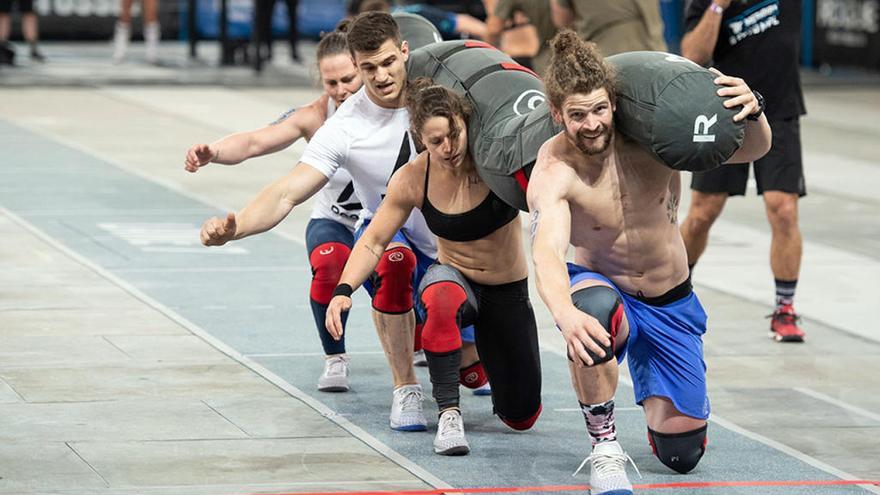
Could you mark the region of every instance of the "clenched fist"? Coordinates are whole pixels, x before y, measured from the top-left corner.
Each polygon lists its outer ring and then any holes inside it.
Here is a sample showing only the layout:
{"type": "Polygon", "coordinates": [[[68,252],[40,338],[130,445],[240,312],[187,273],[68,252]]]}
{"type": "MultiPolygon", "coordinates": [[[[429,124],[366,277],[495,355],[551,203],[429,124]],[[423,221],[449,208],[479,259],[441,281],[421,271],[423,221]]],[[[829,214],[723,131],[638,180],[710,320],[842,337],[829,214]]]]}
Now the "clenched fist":
{"type": "Polygon", "coordinates": [[[217,157],[217,152],[207,144],[196,144],[189,148],[186,154],[184,166],[185,170],[192,173],[197,172],[199,168],[208,164],[217,157]]]}
{"type": "Polygon", "coordinates": [[[229,241],[234,239],[236,232],[236,220],[235,213],[230,212],[225,219],[217,217],[213,217],[207,220],[201,227],[200,238],[201,242],[206,246],[220,246],[229,241]]]}

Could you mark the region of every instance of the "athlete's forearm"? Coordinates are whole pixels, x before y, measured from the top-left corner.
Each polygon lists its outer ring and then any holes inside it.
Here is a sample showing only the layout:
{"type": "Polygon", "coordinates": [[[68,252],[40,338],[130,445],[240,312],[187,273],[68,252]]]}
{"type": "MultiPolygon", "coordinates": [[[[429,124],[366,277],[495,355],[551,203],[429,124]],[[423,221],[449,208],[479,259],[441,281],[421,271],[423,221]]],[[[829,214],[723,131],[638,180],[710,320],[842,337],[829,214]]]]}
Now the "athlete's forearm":
{"type": "Polygon", "coordinates": [[[237,214],[237,226],[235,240],[269,230],[275,226],[289,214],[295,206],[301,204],[317,192],[330,180],[315,168],[300,162],[291,172],[263,189],[256,198],[237,214]]]}
{"type": "Polygon", "coordinates": [[[556,253],[541,248],[536,244],[533,251],[533,257],[536,279],[536,284],[541,298],[550,311],[555,321],[559,320],[561,315],[573,306],[570,295],[569,282],[565,260],[556,253]]]}
{"type": "Polygon", "coordinates": [[[258,196],[236,214],[237,225],[235,239],[239,239],[270,230],[283,220],[292,210],[296,206],[295,202],[286,199],[282,179],[270,185],[261,191],[258,196]]]}
{"type": "Polygon", "coordinates": [[[682,56],[691,60],[701,65],[705,65],[711,60],[717,41],[720,29],[722,16],[713,11],[710,6],[704,13],[696,27],[691,31],[685,34],[682,39],[681,46],[682,56]]]}
{"type": "Polygon", "coordinates": [[[340,284],[347,284],[356,289],[361,286],[364,282],[374,271],[386,247],[369,241],[366,237],[361,237],[353,248],[351,255],[347,261],[340,279],[340,284]]]}
{"type": "Polygon", "coordinates": [[[756,121],[750,120],[746,120],[746,126],[743,144],[726,163],[748,163],[759,159],[765,155],[770,150],[772,143],[772,131],[770,127],[765,115],[762,114],[756,121]]]}

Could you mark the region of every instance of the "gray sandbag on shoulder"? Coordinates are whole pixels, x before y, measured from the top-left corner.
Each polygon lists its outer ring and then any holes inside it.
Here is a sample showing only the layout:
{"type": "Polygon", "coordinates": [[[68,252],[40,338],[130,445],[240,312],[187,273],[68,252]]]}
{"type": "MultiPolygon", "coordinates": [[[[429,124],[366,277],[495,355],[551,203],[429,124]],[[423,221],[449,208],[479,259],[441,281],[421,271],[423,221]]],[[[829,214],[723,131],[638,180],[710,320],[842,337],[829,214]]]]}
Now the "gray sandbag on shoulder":
{"type": "Polygon", "coordinates": [[[416,14],[404,12],[395,12],[391,14],[398,25],[400,31],[401,39],[407,41],[410,50],[414,50],[436,42],[442,41],[442,37],[437,28],[429,21],[425,18],[416,14]]]}
{"type": "Polygon", "coordinates": [[[676,170],[704,171],[718,166],[728,159],[742,145],[746,123],[732,121],[740,107],[728,109],[723,106],[725,98],[717,95],[718,86],[713,81],[717,76],[710,71],[682,57],[662,52],[639,51],[614,55],[606,59],[616,68],[618,75],[618,97],[615,119],[616,128],[640,144],[654,155],[659,161],[676,170]]]}

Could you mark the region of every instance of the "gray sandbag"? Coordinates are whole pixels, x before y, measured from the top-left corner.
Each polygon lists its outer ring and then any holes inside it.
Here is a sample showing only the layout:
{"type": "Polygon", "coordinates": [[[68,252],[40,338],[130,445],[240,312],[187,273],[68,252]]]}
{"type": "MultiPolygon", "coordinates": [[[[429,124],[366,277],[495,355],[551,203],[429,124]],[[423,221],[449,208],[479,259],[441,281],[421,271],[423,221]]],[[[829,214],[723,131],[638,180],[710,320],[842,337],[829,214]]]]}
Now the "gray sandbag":
{"type": "MultiPolygon", "coordinates": [[[[494,193],[512,206],[526,211],[525,188],[541,144],[563,129],[552,121],[541,80],[534,74],[518,65],[505,54],[481,42],[467,41],[447,41],[428,45],[413,51],[407,64],[408,78],[430,76],[437,83],[466,96],[475,110],[469,122],[469,146],[480,175],[494,193]]],[[[703,171],[720,165],[742,144],[745,124],[731,121],[737,110],[727,110],[722,105],[724,98],[717,96],[714,74],[683,58],[660,52],[633,52],[608,57],[619,73],[618,101],[615,116],[616,128],[644,147],[661,162],[677,170],[703,171]]]]}
{"type": "Polygon", "coordinates": [[[425,18],[419,15],[405,12],[395,12],[391,14],[395,20],[399,28],[402,40],[406,40],[411,51],[436,42],[442,41],[442,36],[434,25],[425,18]]]}
{"type": "Polygon", "coordinates": [[[733,117],[742,108],[727,109],[722,105],[726,97],[717,96],[718,86],[713,81],[717,76],[708,70],[680,56],[659,52],[638,51],[614,55],[606,59],[616,68],[618,75],[618,98],[615,119],[616,128],[640,144],[654,155],[659,161],[676,170],[704,171],[718,166],[728,159],[742,145],[745,129],[745,122],[734,122],[733,117]]]}

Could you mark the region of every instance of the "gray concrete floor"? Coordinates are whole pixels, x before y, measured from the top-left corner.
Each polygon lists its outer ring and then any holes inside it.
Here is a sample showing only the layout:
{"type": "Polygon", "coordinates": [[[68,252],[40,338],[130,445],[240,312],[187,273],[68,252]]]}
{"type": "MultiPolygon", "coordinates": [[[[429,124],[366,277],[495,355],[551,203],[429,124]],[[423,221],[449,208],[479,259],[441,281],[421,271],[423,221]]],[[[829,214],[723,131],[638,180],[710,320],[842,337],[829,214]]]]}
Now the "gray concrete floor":
{"type": "MultiPolygon", "coordinates": [[[[11,173],[0,143],[0,388],[0,493],[232,493],[423,489],[457,481],[439,478],[335,414],[326,396],[290,383],[242,351],[213,336],[210,327],[194,325],[85,256],[20,216],[22,211],[39,215],[38,203],[13,212],[3,200],[20,191],[23,178],[11,173]]],[[[695,282],[711,318],[705,346],[714,414],[723,425],[840,478],[880,479],[880,330],[876,323],[880,199],[875,196],[880,183],[880,87],[821,85],[807,88],[808,115],[802,122],[809,194],[800,204],[806,251],[797,298],[808,340],[804,345],[778,345],[766,338],[773,282],[767,265],[769,238],[760,200],[754,196],[731,201],[713,233],[708,252],[695,273],[695,282]]],[[[306,87],[155,86],[149,74],[157,68],[136,68],[150,85],[30,88],[24,82],[36,74],[0,72],[0,98],[0,119],[218,209],[236,209],[294,164],[303,146],[238,167],[211,166],[192,176],[182,171],[183,154],[189,145],[267,123],[287,107],[308,102],[317,92],[306,87]]],[[[547,352],[560,352],[561,342],[543,305],[537,302],[542,345],[547,352]]],[[[298,208],[277,230],[288,239],[301,242],[309,208],[298,208]]],[[[38,75],[55,78],[47,65],[38,75]]],[[[201,211],[180,211],[181,216],[202,215],[201,211]]],[[[151,204],[131,206],[149,213],[151,204]]],[[[62,46],[49,60],[72,48],[62,46]]]]}

